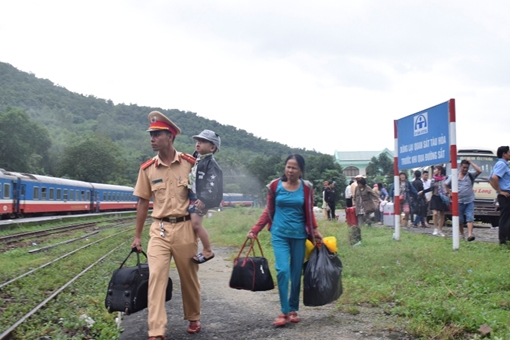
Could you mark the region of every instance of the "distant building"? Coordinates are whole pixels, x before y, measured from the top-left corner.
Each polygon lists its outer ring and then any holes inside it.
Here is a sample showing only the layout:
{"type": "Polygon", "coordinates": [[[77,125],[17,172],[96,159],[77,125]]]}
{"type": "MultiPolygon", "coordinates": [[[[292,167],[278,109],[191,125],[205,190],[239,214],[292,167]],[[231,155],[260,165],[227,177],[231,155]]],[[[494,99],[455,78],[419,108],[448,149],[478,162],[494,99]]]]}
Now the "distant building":
{"type": "Polygon", "coordinates": [[[373,156],[374,157],[378,158],[381,153],[386,153],[391,160],[394,157],[393,152],[386,148],[381,151],[335,151],[334,156],[334,161],[342,166],[343,170],[343,173],[347,180],[352,178],[357,175],[366,175],[366,168],[370,162],[373,156]]]}

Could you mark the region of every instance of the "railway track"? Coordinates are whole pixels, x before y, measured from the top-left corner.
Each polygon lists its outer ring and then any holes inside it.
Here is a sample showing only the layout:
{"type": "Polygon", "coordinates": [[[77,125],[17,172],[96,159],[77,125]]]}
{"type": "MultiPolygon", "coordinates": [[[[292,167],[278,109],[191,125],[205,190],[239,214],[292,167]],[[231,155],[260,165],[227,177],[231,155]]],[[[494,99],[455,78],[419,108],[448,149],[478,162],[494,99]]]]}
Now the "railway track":
{"type": "Polygon", "coordinates": [[[90,228],[98,228],[97,225],[101,223],[111,223],[122,222],[128,220],[132,221],[134,219],[131,217],[126,217],[124,218],[112,219],[90,222],[81,223],[61,226],[39,230],[17,233],[0,237],[0,245],[10,245],[26,241],[26,240],[39,239],[52,235],[67,233],[71,231],[75,231],[90,228]]]}
{"type": "Polygon", "coordinates": [[[55,298],[68,287],[91,269],[127,242],[125,240],[116,247],[105,254],[72,278],[63,285],[57,289],[48,297],[21,317],[7,328],[0,336],[0,340],[10,339],[14,331],[22,324],[44,307],[51,301],[55,298]]]}
{"type": "Polygon", "coordinates": [[[64,292],[75,282],[115,251],[129,242],[132,237],[133,228],[128,228],[119,232],[114,233],[69,252],[38,266],[0,284],[0,296],[2,300],[0,307],[0,333],[0,340],[12,338],[20,326],[29,323],[29,319],[45,307],[58,296],[64,292]],[[91,259],[91,254],[100,254],[91,259]],[[54,278],[48,283],[48,277],[54,278]],[[52,273],[58,273],[59,277],[52,273]]]}

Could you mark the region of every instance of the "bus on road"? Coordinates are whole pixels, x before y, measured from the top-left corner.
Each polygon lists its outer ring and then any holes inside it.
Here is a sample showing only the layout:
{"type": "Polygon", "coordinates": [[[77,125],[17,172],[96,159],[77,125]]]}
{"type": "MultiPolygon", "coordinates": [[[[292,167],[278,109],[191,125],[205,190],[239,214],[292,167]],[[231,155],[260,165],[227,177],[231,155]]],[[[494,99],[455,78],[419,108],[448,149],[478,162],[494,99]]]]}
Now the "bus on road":
{"type": "Polygon", "coordinates": [[[244,195],[240,193],[224,193],[223,195],[223,199],[221,203],[222,208],[223,207],[253,207],[255,202],[255,198],[253,196],[245,195],[244,195]]]}

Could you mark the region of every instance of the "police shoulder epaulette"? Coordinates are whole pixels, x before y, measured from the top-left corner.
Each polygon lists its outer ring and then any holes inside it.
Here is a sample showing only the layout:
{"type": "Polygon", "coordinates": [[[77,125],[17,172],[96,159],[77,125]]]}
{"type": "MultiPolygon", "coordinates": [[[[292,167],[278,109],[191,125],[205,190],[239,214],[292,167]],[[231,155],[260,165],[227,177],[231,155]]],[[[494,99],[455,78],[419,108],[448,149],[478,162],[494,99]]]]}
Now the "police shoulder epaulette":
{"type": "Polygon", "coordinates": [[[181,153],[181,157],[187,161],[192,164],[195,164],[196,160],[193,156],[185,153],[181,153]]]}
{"type": "Polygon", "coordinates": [[[156,159],[154,158],[151,159],[145,162],[141,165],[141,169],[144,170],[156,162],[156,159]]]}

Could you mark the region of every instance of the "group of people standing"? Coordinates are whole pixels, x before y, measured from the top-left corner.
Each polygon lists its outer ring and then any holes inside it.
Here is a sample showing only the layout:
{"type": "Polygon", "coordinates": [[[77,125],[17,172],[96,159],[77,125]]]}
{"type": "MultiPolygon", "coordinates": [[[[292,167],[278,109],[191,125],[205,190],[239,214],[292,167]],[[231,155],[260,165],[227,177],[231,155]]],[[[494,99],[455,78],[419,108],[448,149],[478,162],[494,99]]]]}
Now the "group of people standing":
{"type": "MultiPolygon", "coordinates": [[[[404,214],[403,223],[404,228],[410,226],[414,227],[431,228],[427,221],[428,211],[432,211],[434,229],[431,235],[444,237],[443,228],[445,221],[445,213],[450,210],[451,196],[451,177],[446,176],[444,165],[435,165],[433,169],[433,176],[429,180],[429,172],[417,170],[414,173],[414,179],[410,181],[406,172],[399,172],[399,190],[400,212],[404,214]]],[[[347,209],[354,205],[359,226],[366,224],[370,225],[373,220],[381,224],[383,219],[382,210],[387,201],[393,200],[395,190],[392,184],[389,195],[381,183],[375,184],[371,189],[363,176],[359,175],[349,182],[345,192],[347,209]]],[[[465,239],[464,224],[468,227],[467,241],[476,240],[473,233],[474,211],[474,198],[473,187],[475,180],[482,171],[472,160],[462,160],[458,177],[458,191],[460,236],[465,239]],[[468,172],[471,165],[475,171],[468,172]]],[[[510,224],[508,229],[508,240],[510,240],[510,224]]]]}
{"type": "MultiPolygon", "coordinates": [[[[440,165],[433,166],[433,179],[428,178],[428,171],[422,171],[416,170],[414,173],[414,179],[411,183],[407,178],[407,174],[404,172],[399,173],[400,205],[400,211],[404,213],[404,228],[411,221],[413,227],[421,227],[428,228],[430,227],[427,221],[428,209],[432,211],[434,229],[432,235],[437,236],[444,237],[443,229],[445,222],[445,213],[450,210],[451,198],[451,177],[446,176],[446,172],[444,166],[440,165]]],[[[472,241],[476,239],[473,233],[474,211],[474,203],[475,197],[473,191],[473,186],[476,178],[483,171],[473,162],[467,159],[461,161],[458,182],[459,221],[460,235],[464,239],[464,225],[467,225],[468,231],[467,240],[472,241]],[[470,165],[474,167],[475,173],[469,172],[470,165]]],[[[390,192],[390,196],[393,197],[394,187],[390,192]]]]}

